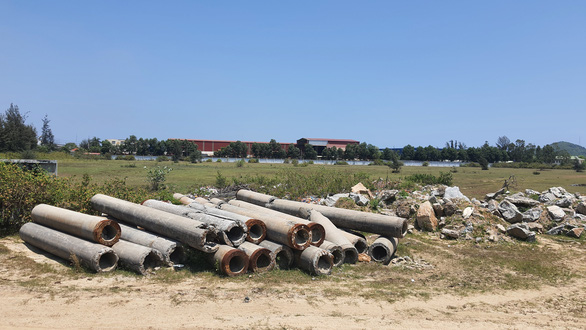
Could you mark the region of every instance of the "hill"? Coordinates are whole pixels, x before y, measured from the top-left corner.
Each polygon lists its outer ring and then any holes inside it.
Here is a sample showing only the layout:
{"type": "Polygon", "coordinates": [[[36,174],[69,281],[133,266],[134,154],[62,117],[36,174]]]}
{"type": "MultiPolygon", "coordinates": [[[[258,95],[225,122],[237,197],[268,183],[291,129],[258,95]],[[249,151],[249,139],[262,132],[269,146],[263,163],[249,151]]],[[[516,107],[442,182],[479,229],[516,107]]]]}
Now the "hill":
{"type": "Polygon", "coordinates": [[[583,147],[579,145],[567,142],[561,141],[560,142],[556,142],[551,144],[557,152],[557,150],[564,150],[568,151],[571,156],[586,156],[586,148],[583,147]]]}

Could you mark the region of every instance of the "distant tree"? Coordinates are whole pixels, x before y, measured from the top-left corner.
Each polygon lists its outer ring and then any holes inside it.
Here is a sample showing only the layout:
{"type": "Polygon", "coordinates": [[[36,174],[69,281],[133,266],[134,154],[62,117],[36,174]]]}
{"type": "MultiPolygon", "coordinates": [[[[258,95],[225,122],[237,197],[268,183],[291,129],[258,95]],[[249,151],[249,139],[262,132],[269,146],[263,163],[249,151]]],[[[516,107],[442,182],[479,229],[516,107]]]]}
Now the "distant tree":
{"type": "Polygon", "coordinates": [[[353,160],[358,157],[358,145],[354,144],[348,144],[344,152],[344,156],[343,158],[347,160],[353,160]]]}
{"type": "Polygon", "coordinates": [[[56,150],[55,149],[55,147],[54,136],[51,129],[49,125],[50,120],[49,120],[47,115],[46,114],[42,121],[43,122],[42,131],[40,138],[41,145],[45,147],[50,151],[56,150]]]}
{"type": "Polygon", "coordinates": [[[322,152],[322,159],[329,160],[333,159],[332,154],[332,152],[331,148],[327,148],[326,146],[322,152]]]}
{"type": "Polygon", "coordinates": [[[317,159],[317,153],[313,148],[311,144],[306,144],[304,148],[305,148],[304,153],[304,159],[307,159],[312,160],[317,159]]]}
{"type": "Polygon", "coordinates": [[[583,172],[586,168],[586,163],[582,158],[582,161],[579,160],[581,159],[576,159],[575,158],[573,167],[576,172],[583,172]]]}
{"type": "Polygon", "coordinates": [[[69,142],[70,143],[66,143],[62,148],[61,146],[61,151],[68,153],[72,150],[78,147],[77,146],[75,143],[69,142]]]}
{"type": "Polygon", "coordinates": [[[21,115],[18,106],[11,104],[9,108],[6,111],[4,115],[0,115],[0,151],[12,151],[17,152],[35,149],[37,145],[37,138],[36,129],[31,125],[26,125],[26,115],[21,115]]]}
{"type": "Polygon", "coordinates": [[[496,146],[501,150],[506,150],[508,149],[511,142],[509,138],[505,136],[502,136],[497,139],[496,146]]]}
{"type": "Polygon", "coordinates": [[[415,158],[415,148],[411,145],[409,144],[404,147],[403,148],[401,156],[401,159],[406,160],[414,160],[415,158]]]}
{"type": "Polygon", "coordinates": [[[556,152],[552,145],[547,145],[542,148],[542,162],[548,164],[552,164],[555,162],[556,158],[556,152]]]}
{"type": "Polygon", "coordinates": [[[106,154],[110,153],[111,154],[113,153],[113,149],[114,147],[110,141],[106,140],[104,140],[103,142],[102,140],[101,148],[100,150],[101,154],[106,154]]]}
{"type": "Polygon", "coordinates": [[[269,143],[269,145],[271,152],[271,158],[276,159],[281,159],[286,157],[286,153],[282,148],[280,143],[277,143],[275,139],[271,139],[269,143]]]}
{"type": "Polygon", "coordinates": [[[489,168],[489,163],[487,159],[482,156],[478,159],[479,166],[480,165],[482,170],[488,170],[489,168]]]}

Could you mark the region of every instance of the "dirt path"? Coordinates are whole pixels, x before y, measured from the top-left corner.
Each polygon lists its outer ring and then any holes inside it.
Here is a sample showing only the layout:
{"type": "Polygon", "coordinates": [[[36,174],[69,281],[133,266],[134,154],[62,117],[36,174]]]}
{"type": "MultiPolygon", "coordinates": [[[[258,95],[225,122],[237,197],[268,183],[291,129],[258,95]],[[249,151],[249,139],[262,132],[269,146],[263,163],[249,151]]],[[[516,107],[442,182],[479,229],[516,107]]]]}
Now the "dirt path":
{"type": "MultiPolygon", "coordinates": [[[[209,329],[224,328],[353,329],[402,327],[411,328],[501,328],[505,329],[516,328],[586,328],[586,282],[582,277],[558,287],[545,286],[537,289],[495,292],[465,296],[442,294],[432,295],[429,299],[409,298],[393,303],[354,296],[323,296],[321,290],[310,283],[267,290],[246,286],[246,282],[224,282],[221,286],[199,278],[183,280],[175,284],[158,283],[148,278],[119,275],[108,277],[90,277],[82,275],[72,278],[68,277],[49,279],[50,286],[26,285],[22,280],[23,272],[0,265],[0,310],[1,328],[154,328],[200,328],[209,329]]],[[[2,241],[12,252],[32,258],[51,267],[65,269],[63,265],[34,253],[21,243],[2,241]]],[[[342,282],[324,285],[346,285],[342,282]]]]}

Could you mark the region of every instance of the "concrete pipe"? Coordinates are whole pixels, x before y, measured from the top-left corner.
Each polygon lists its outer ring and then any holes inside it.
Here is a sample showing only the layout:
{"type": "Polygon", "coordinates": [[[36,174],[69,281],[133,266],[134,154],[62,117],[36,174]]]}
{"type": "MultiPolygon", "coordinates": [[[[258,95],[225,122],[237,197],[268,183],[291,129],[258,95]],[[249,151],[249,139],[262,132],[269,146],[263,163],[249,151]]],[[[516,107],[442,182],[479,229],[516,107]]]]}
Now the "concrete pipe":
{"type": "Polygon", "coordinates": [[[228,220],[235,221],[242,223],[247,227],[247,235],[246,240],[252,243],[257,244],[263,241],[266,237],[266,226],[262,221],[216,208],[216,205],[210,203],[204,199],[198,199],[188,205],[189,207],[197,212],[201,212],[228,220]]]}
{"type": "Polygon", "coordinates": [[[220,209],[231,212],[251,217],[252,218],[260,220],[265,223],[267,230],[267,237],[271,240],[288,246],[296,250],[302,250],[309,246],[311,241],[311,235],[308,227],[305,225],[282,219],[268,216],[266,214],[251,210],[238,207],[225,203],[218,205],[220,209]]]}
{"type": "Polygon", "coordinates": [[[309,208],[320,212],[334,223],[337,227],[350,229],[382,235],[388,237],[396,237],[401,238],[406,234],[408,225],[406,219],[394,216],[389,216],[378,214],[318,205],[280,199],[276,199],[272,196],[249,191],[250,190],[241,190],[237,192],[237,198],[255,204],[265,206],[274,210],[299,216],[300,208],[309,208]]]}
{"type": "Polygon", "coordinates": [[[290,269],[294,261],[294,257],[293,250],[287,246],[267,240],[263,240],[259,245],[260,246],[268,249],[272,252],[275,257],[275,267],[282,270],[290,269]]]}
{"type": "Polygon", "coordinates": [[[302,251],[295,251],[295,262],[297,266],[301,269],[306,271],[314,275],[329,275],[333,267],[333,257],[331,253],[327,251],[314,246],[310,246],[302,251]]]}
{"type": "Polygon", "coordinates": [[[398,242],[398,239],[393,237],[392,238],[388,238],[381,236],[370,245],[368,250],[368,254],[372,259],[373,261],[382,263],[386,265],[389,264],[394,254],[395,254],[398,242]]]}
{"type": "Polygon", "coordinates": [[[195,209],[187,207],[175,205],[157,200],[150,199],[143,202],[142,205],[155,209],[199,221],[215,228],[224,233],[219,236],[223,244],[237,246],[243,243],[246,239],[248,230],[245,224],[240,222],[229,220],[200,212],[195,212],[195,209]]]}
{"type": "Polygon", "coordinates": [[[120,227],[115,221],[102,217],[85,214],[45,204],[39,204],[32,209],[32,216],[33,222],[38,223],[51,228],[88,240],[108,246],[114,245],[120,239],[120,227]]]}
{"type": "Polygon", "coordinates": [[[333,258],[333,265],[334,267],[338,267],[342,265],[345,261],[345,254],[342,248],[338,245],[326,240],[327,241],[324,241],[320,247],[322,249],[328,251],[332,254],[333,258]]]}
{"type": "Polygon", "coordinates": [[[215,241],[216,238],[214,233],[205,227],[206,225],[195,220],[185,218],[112,197],[100,194],[91,197],[92,208],[124,221],[164,236],[175,239],[198,250],[208,253],[213,253],[218,249],[218,245],[215,241]]]}
{"type": "Polygon", "coordinates": [[[172,197],[180,201],[182,204],[187,205],[191,204],[194,200],[182,194],[176,193],[174,193],[172,197]]]}
{"type": "Polygon", "coordinates": [[[90,242],[74,236],[34,223],[26,223],[21,228],[19,233],[22,240],[27,243],[61,258],[68,260],[74,263],[78,262],[89,269],[98,272],[106,272],[115,270],[118,262],[118,257],[112,248],[99,244],[90,242]]]}
{"type": "Polygon", "coordinates": [[[340,233],[347,238],[350,242],[355,248],[358,254],[367,253],[368,249],[368,245],[366,239],[357,235],[345,231],[340,229],[340,233]]]}
{"type": "Polygon", "coordinates": [[[171,266],[174,264],[182,264],[185,260],[185,251],[182,245],[177,241],[160,236],[119,223],[121,230],[121,239],[157,250],[161,253],[164,264],[171,266]]]}
{"type": "Polygon", "coordinates": [[[123,240],[120,240],[111,248],[115,251],[119,258],[120,265],[123,267],[136,272],[144,276],[148,271],[152,271],[156,267],[162,265],[163,261],[163,255],[157,250],[137,244],[123,240]]]}
{"type": "MultiPolygon", "coordinates": [[[[348,263],[355,264],[358,260],[358,251],[356,248],[342,232],[342,231],[335,226],[328,218],[324,216],[319,212],[314,210],[308,209],[303,209],[299,212],[304,215],[307,214],[308,218],[314,223],[318,223],[325,228],[325,239],[339,246],[342,250],[344,254],[344,263],[348,263]]],[[[366,241],[363,242],[366,244],[366,241]]]]}
{"type": "Polygon", "coordinates": [[[281,218],[290,221],[307,225],[310,230],[312,239],[310,244],[319,247],[325,239],[326,234],[324,228],[321,224],[308,221],[306,219],[270,209],[240,200],[232,200],[228,202],[231,205],[252,210],[263,213],[267,214],[269,216],[281,218]]]}
{"type": "Polygon", "coordinates": [[[249,258],[244,251],[228,246],[224,245],[220,245],[217,251],[213,255],[212,260],[218,271],[222,274],[229,276],[235,276],[244,274],[247,272],[249,263],[249,258]]]}
{"type": "Polygon", "coordinates": [[[266,272],[272,270],[275,266],[275,256],[269,249],[253,244],[249,242],[245,242],[237,248],[246,253],[249,258],[249,264],[248,269],[253,272],[266,272]]]}

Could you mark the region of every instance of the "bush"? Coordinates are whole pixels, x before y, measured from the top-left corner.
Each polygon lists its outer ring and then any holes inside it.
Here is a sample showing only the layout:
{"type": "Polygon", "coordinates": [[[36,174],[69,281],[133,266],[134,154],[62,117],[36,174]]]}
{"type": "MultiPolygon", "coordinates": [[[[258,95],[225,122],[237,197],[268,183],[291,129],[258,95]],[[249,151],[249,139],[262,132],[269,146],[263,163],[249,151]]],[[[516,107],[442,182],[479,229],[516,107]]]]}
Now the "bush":
{"type": "Polygon", "coordinates": [[[116,160],[135,161],[136,159],[134,155],[118,155],[117,157],[116,155],[116,160]]]}
{"type": "Polygon", "coordinates": [[[37,155],[36,154],[33,150],[25,150],[20,154],[20,158],[23,159],[32,159],[30,160],[36,159],[37,155]]]}
{"type": "Polygon", "coordinates": [[[166,175],[172,171],[172,167],[163,166],[165,167],[157,166],[149,169],[145,165],[144,168],[147,169],[147,176],[146,180],[149,185],[150,191],[157,191],[162,188],[163,188],[162,184],[166,181],[166,175]]]}
{"type": "Polygon", "coordinates": [[[309,161],[304,162],[309,165],[314,164],[314,161],[313,160],[309,160],[309,161]]]}
{"type": "Polygon", "coordinates": [[[227,186],[227,178],[222,175],[220,171],[217,171],[216,182],[215,184],[216,188],[223,188],[227,186]]]}
{"type": "Polygon", "coordinates": [[[369,163],[369,165],[380,166],[386,165],[385,164],[385,162],[383,160],[379,159],[375,159],[373,162],[369,163]]]}
{"type": "Polygon", "coordinates": [[[405,177],[405,180],[426,185],[442,184],[444,185],[451,186],[452,184],[453,177],[452,173],[448,172],[440,172],[439,178],[431,174],[415,174],[405,177]]]}
{"type": "Polygon", "coordinates": [[[533,171],[532,174],[536,175],[540,175],[541,173],[538,171],[533,171]]]}
{"type": "Polygon", "coordinates": [[[222,159],[217,159],[216,162],[221,163],[222,161],[222,159]]]}
{"type": "Polygon", "coordinates": [[[344,161],[337,161],[333,164],[336,165],[348,165],[348,162],[344,161]]]}
{"type": "Polygon", "coordinates": [[[290,163],[290,159],[289,158],[285,158],[287,159],[284,159],[283,164],[289,164],[290,163]]]}
{"type": "Polygon", "coordinates": [[[165,162],[171,160],[166,156],[158,156],[156,159],[157,162],[165,162]]]}
{"type": "Polygon", "coordinates": [[[248,163],[259,163],[259,160],[255,158],[252,158],[248,160],[248,163]]]}
{"type": "Polygon", "coordinates": [[[427,161],[424,161],[422,164],[423,167],[427,167],[431,164],[427,161]]]}
{"type": "Polygon", "coordinates": [[[239,168],[244,166],[245,162],[243,159],[239,159],[239,160],[235,162],[236,167],[238,167],[239,168]]]}
{"type": "Polygon", "coordinates": [[[295,166],[297,166],[299,164],[299,160],[297,159],[293,159],[291,163],[295,166]]]}

